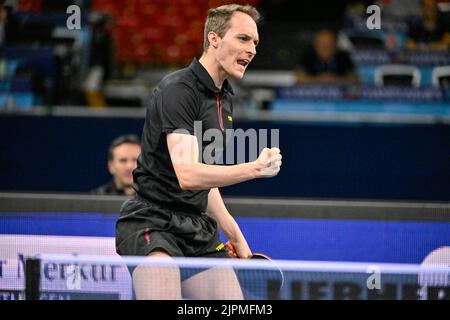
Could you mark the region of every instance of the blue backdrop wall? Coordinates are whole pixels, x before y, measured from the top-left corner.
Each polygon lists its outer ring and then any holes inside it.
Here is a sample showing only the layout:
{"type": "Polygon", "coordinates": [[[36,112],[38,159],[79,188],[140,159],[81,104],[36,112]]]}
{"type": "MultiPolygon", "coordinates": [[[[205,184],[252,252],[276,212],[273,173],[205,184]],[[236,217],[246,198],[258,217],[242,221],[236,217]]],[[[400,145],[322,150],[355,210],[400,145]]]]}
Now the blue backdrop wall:
{"type": "MultiPolygon", "coordinates": [[[[450,200],[450,125],[422,125],[315,123],[281,122],[258,122],[244,121],[235,123],[235,127],[262,129],[280,129],[280,145],[283,155],[283,171],[274,179],[261,179],[222,189],[223,195],[262,196],[288,196],[303,197],[441,200],[450,200]]],[[[64,117],[4,116],[0,118],[0,190],[85,192],[109,180],[109,175],[106,166],[106,151],[110,142],[117,136],[126,133],[141,134],[143,119],[64,117]]]]}

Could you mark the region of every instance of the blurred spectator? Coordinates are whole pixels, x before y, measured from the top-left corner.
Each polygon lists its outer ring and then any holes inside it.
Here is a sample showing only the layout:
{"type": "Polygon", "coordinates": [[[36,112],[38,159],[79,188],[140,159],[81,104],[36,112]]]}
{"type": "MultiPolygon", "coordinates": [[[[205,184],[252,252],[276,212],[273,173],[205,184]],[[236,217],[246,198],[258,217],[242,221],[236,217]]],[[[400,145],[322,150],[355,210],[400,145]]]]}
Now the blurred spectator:
{"type": "Polygon", "coordinates": [[[409,26],[408,38],[406,42],[406,47],[409,49],[421,49],[444,50],[450,48],[450,33],[446,27],[442,18],[441,18],[437,3],[435,0],[421,0],[422,17],[422,21],[414,23],[409,26]]]}
{"type": "Polygon", "coordinates": [[[91,191],[92,194],[103,195],[134,195],[136,191],[132,188],[133,178],[132,173],[137,165],[137,159],[141,152],[140,139],[135,135],[122,135],[115,139],[111,144],[108,150],[108,169],[113,178],[109,183],[102,185],[91,191]]]}
{"type": "Polygon", "coordinates": [[[14,37],[16,32],[18,28],[18,23],[13,14],[13,7],[8,1],[4,0],[0,0],[0,46],[4,45],[5,43],[9,41],[14,37]]]}
{"type": "Polygon", "coordinates": [[[300,82],[329,83],[358,82],[358,78],[353,61],[348,53],[337,49],[336,36],[331,30],[321,30],[315,35],[313,46],[301,59],[297,79],[300,82]]]}
{"type": "Polygon", "coordinates": [[[111,68],[113,64],[113,41],[111,31],[113,24],[113,20],[106,15],[102,15],[94,12],[91,16],[91,33],[90,56],[90,60],[89,62],[90,66],[100,66],[103,70],[103,80],[108,80],[111,75],[111,68]]]}

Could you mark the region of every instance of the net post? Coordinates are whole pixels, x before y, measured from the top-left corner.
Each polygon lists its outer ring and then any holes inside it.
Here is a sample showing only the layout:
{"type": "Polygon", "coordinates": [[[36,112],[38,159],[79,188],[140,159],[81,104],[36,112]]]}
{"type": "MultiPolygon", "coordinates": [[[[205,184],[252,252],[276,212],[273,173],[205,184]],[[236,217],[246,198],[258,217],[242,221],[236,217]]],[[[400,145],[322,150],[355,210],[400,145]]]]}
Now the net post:
{"type": "Polygon", "coordinates": [[[25,263],[25,300],[39,300],[40,296],[40,276],[41,262],[39,258],[35,258],[27,257],[25,263]]]}

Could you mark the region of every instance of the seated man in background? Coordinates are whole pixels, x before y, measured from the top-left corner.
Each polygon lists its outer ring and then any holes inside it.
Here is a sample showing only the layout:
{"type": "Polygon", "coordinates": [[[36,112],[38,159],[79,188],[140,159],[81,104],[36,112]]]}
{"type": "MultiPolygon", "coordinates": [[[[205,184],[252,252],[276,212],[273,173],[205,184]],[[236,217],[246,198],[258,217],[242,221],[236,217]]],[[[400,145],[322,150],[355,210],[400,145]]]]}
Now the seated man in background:
{"type": "Polygon", "coordinates": [[[140,139],[135,135],[122,135],[115,139],[111,144],[108,150],[108,169],[113,178],[109,183],[102,185],[91,191],[92,194],[103,195],[134,195],[136,191],[132,188],[133,178],[132,173],[137,165],[137,159],[141,152],[140,139]]]}
{"type": "Polygon", "coordinates": [[[323,83],[344,83],[349,82],[354,83],[358,82],[358,77],[355,71],[354,65],[348,53],[337,49],[336,36],[331,30],[321,30],[316,35],[314,39],[313,48],[307,52],[302,58],[300,62],[299,71],[297,75],[298,82],[323,83]]]}
{"type": "Polygon", "coordinates": [[[434,0],[422,0],[421,4],[422,12],[422,20],[409,26],[408,38],[406,42],[406,48],[411,49],[442,50],[446,50],[450,48],[450,33],[448,29],[449,26],[448,21],[444,21],[438,8],[437,2],[434,0]]]}

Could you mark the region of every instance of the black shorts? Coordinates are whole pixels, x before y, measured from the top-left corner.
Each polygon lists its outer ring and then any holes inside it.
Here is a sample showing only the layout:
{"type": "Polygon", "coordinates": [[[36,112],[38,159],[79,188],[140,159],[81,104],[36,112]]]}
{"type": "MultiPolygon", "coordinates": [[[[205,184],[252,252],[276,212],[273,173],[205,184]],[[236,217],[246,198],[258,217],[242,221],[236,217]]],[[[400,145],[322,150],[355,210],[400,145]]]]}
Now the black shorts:
{"type": "MultiPolygon", "coordinates": [[[[217,249],[221,243],[216,221],[204,213],[195,215],[171,211],[149,202],[138,195],[133,198],[125,201],[121,208],[119,218],[116,224],[116,252],[122,256],[146,256],[156,249],[161,249],[167,252],[171,257],[208,257],[229,258],[228,253],[223,249],[217,249]]],[[[192,270],[182,269],[181,274],[182,281],[203,270],[192,270]]],[[[135,268],[129,267],[130,275],[135,268]]]]}

